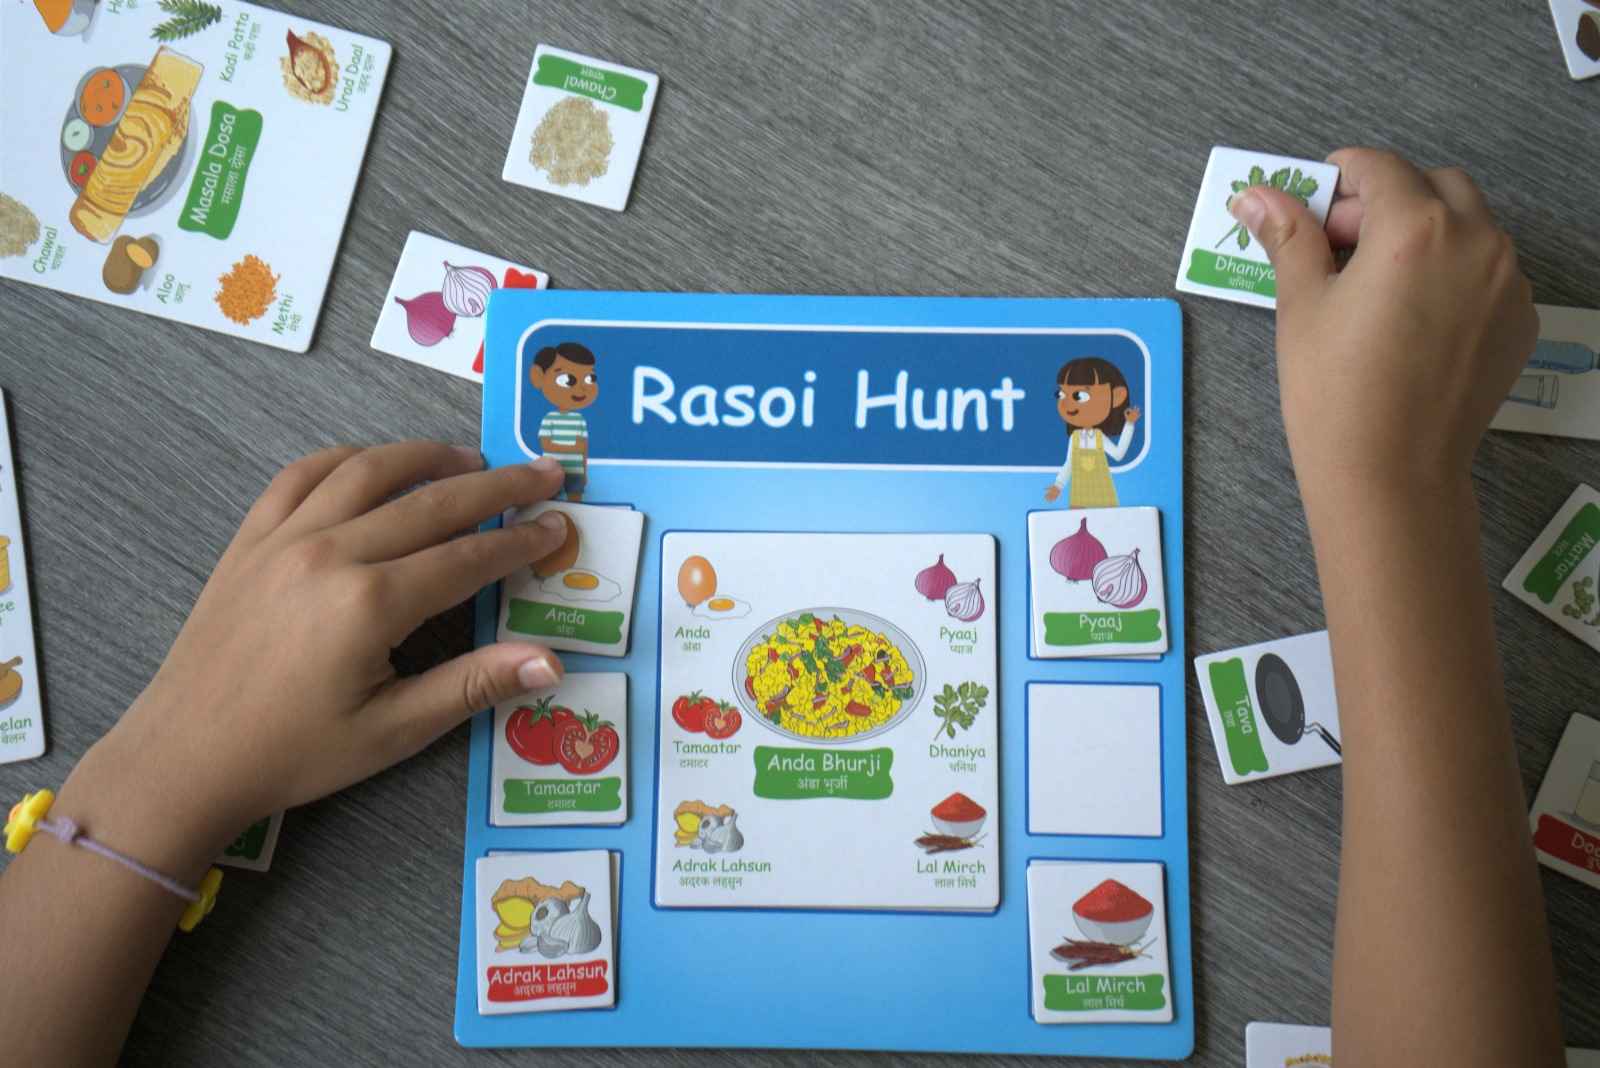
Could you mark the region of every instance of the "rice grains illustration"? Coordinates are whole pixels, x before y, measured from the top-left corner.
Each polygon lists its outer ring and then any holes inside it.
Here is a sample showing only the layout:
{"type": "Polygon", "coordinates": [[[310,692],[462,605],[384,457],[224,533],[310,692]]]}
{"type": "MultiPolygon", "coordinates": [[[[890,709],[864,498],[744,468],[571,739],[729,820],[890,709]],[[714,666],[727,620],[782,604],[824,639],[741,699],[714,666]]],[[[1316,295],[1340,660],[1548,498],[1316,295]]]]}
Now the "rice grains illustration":
{"type": "Polygon", "coordinates": [[[607,173],[614,142],[607,115],[586,98],[569,96],[557,102],[544,116],[533,133],[530,162],[536,167],[547,172],[552,183],[559,186],[573,185],[584,186],[607,173]]]}

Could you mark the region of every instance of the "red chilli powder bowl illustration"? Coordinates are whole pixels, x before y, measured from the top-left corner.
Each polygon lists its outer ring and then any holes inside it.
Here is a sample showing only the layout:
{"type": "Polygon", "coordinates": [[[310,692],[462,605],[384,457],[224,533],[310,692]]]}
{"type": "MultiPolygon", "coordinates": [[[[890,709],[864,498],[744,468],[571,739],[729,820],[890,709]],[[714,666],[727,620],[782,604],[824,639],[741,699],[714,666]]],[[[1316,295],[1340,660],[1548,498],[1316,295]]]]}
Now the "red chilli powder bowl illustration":
{"type": "Polygon", "coordinates": [[[934,824],[940,832],[960,838],[970,839],[980,832],[988,815],[985,809],[963,793],[955,792],[937,804],[931,811],[934,824]]]}
{"type": "Polygon", "coordinates": [[[1133,890],[1114,879],[1107,879],[1079,899],[1073,906],[1074,919],[1082,932],[1091,939],[1121,945],[1128,945],[1140,940],[1150,928],[1154,914],[1154,906],[1133,890]]]}

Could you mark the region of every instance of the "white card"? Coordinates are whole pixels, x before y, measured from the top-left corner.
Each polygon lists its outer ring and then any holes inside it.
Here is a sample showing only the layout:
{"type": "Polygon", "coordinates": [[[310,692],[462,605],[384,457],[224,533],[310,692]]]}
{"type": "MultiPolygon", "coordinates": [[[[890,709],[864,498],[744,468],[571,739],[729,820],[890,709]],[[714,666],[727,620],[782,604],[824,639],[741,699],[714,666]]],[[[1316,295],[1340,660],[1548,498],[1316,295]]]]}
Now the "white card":
{"type": "Polygon", "coordinates": [[[544,272],[472,250],[414,230],[408,236],[370,342],[374,349],[481,383],[483,376],[483,344],[488,294],[499,288],[547,289],[548,277],[544,272]]]}
{"type": "Polygon", "coordinates": [[[613,869],[611,854],[603,850],[586,851],[497,853],[477,860],[472,905],[476,917],[478,1012],[484,1015],[609,1007],[615,1004],[615,941],[613,869]]]}
{"type": "Polygon", "coordinates": [[[988,534],[837,534],[670,532],[662,539],[655,902],[664,907],[993,910],[1000,896],[995,574],[995,539],[988,534]]]}
{"type": "Polygon", "coordinates": [[[1593,887],[1600,888],[1600,720],[1576,713],[1570,720],[1537,795],[1530,818],[1536,853],[1541,863],[1593,887]]]}
{"type": "Polygon", "coordinates": [[[224,851],[216,860],[216,864],[261,872],[269,870],[285,813],[279,811],[254,823],[243,831],[224,851]]]}
{"type": "Polygon", "coordinates": [[[617,211],[625,209],[660,82],[655,74],[541,44],[536,49],[503,172],[503,180],[617,211]]]}
{"type": "Polygon", "coordinates": [[[1149,507],[1034,510],[1028,515],[1031,656],[1045,659],[1119,656],[1149,656],[1167,652],[1170,638],[1166,612],[1159,510],[1149,507]]]}
{"type": "Polygon", "coordinates": [[[1600,6],[1583,0],[1550,0],[1550,8],[1569,74],[1574,81],[1600,75],[1600,6]]]}
{"type": "Polygon", "coordinates": [[[1127,1022],[1159,1023],[1173,1020],[1171,978],[1168,956],[1163,867],[1159,863],[1032,860],[1027,867],[1031,1005],[1034,1021],[1043,1024],[1127,1022]]]}
{"type": "MultiPolygon", "coordinates": [[[[1536,304],[1540,322],[1539,339],[1525,369],[1490,425],[1492,429],[1600,440],[1600,310],[1536,304]]],[[[1600,7],[1594,11],[1600,20],[1600,7]]]]}
{"type": "Polygon", "coordinates": [[[1587,485],[1579,485],[1504,580],[1503,587],[1594,649],[1600,649],[1600,553],[1594,551],[1600,540],[1600,494],[1587,485]]]}
{"type": "MultiPolygon", "coordinates": [[[[1329,1068],[1333,1065],[1331,1028],[1314,1026],[1252,1022],[1246,1027],[1246,1068],[1329,1068]]],[[[1600,1051],[1568,1047],[1566,1051],[1567,1068],[1600,1068],[1600,1051]]]]}
{"type": "Polygon", "coordinates": [[[45,751],[42,696],[30,590],[8,412],[4,394],[0,392],[0,764],[36,758],[45,751]]]}
{"type": "Polygon", "coordinates": [[[1224,778],[1229,785],[1342,763],[1342,746],[1328,632],[1321,631],[1197,657],[1194,663],[1224,778]]]}
{"type": "Polygon", "coordinates": [[[297,352],[310,348],[389,66],[389,43],[253,4],[189,3],[182,12],[154,2],[57,3],[7,3],[0,11],[0,130],[4,130],[2,206],[19,222],[18,240],[0,239],[0,276],[297,352]]]}
{"type": "Polygon", "coordinates": [[[526,694],[496,706],[492,756],[491,823],[496,826],[622,824],[628,817],[627,676],[622,673],[568,673],[554,689],[526,694]]]}
{"type": "Polygon", "coordinates": [[[1327,1027],[1274,1023],[1253,1022],[1246,1026],[1246,1068],[1332,1068],[1332,1030],[1327,1027]]]}
{"type": "Polygon", "coordinates": [[[1161,758],[1160,688],[1152,685],[1094,684],[1032,682],[1027,687],[1028,832],[1034,834],[1158,837],[1163,833],[1161,758]]]}
{"type": "Polygon", "coordinates": [[[527,522],[550,510],[565,514],[571,523],[568,540],[556,553],[502,580],[498,640],[525,640],[543,643],[552,649],[619,657],[627,653],[644,519],[642,514],[632,509],[551,501],[536,505],[509,517],[508,522],[527,522]]]}
{"type": "Polygon", "coordinates": [[[1339,168],[1327,163],[1218,146],[1211,150],[1178,272],[1176,288],[1189,293],[1271,308],[1276,306],[1276,275],[1263,248],[1228,212],[1228,200],[1247,185],[1273,184],[1305,202],[1320,225],[1325,223],[1338,181],[1339,168]]]}

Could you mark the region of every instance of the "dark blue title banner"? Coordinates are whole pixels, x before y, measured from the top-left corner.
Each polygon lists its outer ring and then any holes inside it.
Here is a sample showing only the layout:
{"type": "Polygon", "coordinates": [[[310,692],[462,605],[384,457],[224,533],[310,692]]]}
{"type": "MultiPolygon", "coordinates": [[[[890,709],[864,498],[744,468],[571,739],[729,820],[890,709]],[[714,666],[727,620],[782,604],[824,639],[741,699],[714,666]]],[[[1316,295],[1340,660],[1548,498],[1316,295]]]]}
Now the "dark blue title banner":
{"type": "MultiPolygon", "coordinates": [[[[525,336],[518,354],[518,428],[525,450],[539,452],[539,423],[556,408],[528,374],[540,350],[570,342],[593,354],[596,396],[580,411],[587,425],[590,459],[1023,467],[1056,467],[1064,461],[1068,430],[1056,409],[1056,373],[1074,358],[1097,357],[1113,363],[1128,384],[1129,402],[1148,416],[1147,357],[1142,346],[1124,334],[969,332],[732,327],[545,324],[525,336]]],[[[1121,468],[1141,458],[1149,423],[1138,419],[1121,468]]]]}

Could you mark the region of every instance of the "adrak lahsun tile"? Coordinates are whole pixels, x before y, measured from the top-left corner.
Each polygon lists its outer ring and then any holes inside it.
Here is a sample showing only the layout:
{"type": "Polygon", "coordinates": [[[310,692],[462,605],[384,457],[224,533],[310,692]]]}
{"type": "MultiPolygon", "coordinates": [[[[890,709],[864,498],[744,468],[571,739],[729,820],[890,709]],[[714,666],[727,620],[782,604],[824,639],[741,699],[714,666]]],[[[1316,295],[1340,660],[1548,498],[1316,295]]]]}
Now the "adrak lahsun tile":
{"type": "Polygon", "coordinates": [[[570,672],[552,689],[522,695],[495,707],[492,749],[491,823],[498,826],[622,824],[628,818],[628,677],[620,672],[570,672]]]}
{"type": "Polygon", "coordinates": [[[473,908],[476,917],[478,1012],[485,1015],[609,1007],[615,1003],[616,967],[612,856],[604,849],[574,852],[508,852],[482,857],[476,862],[473,908]]]}

